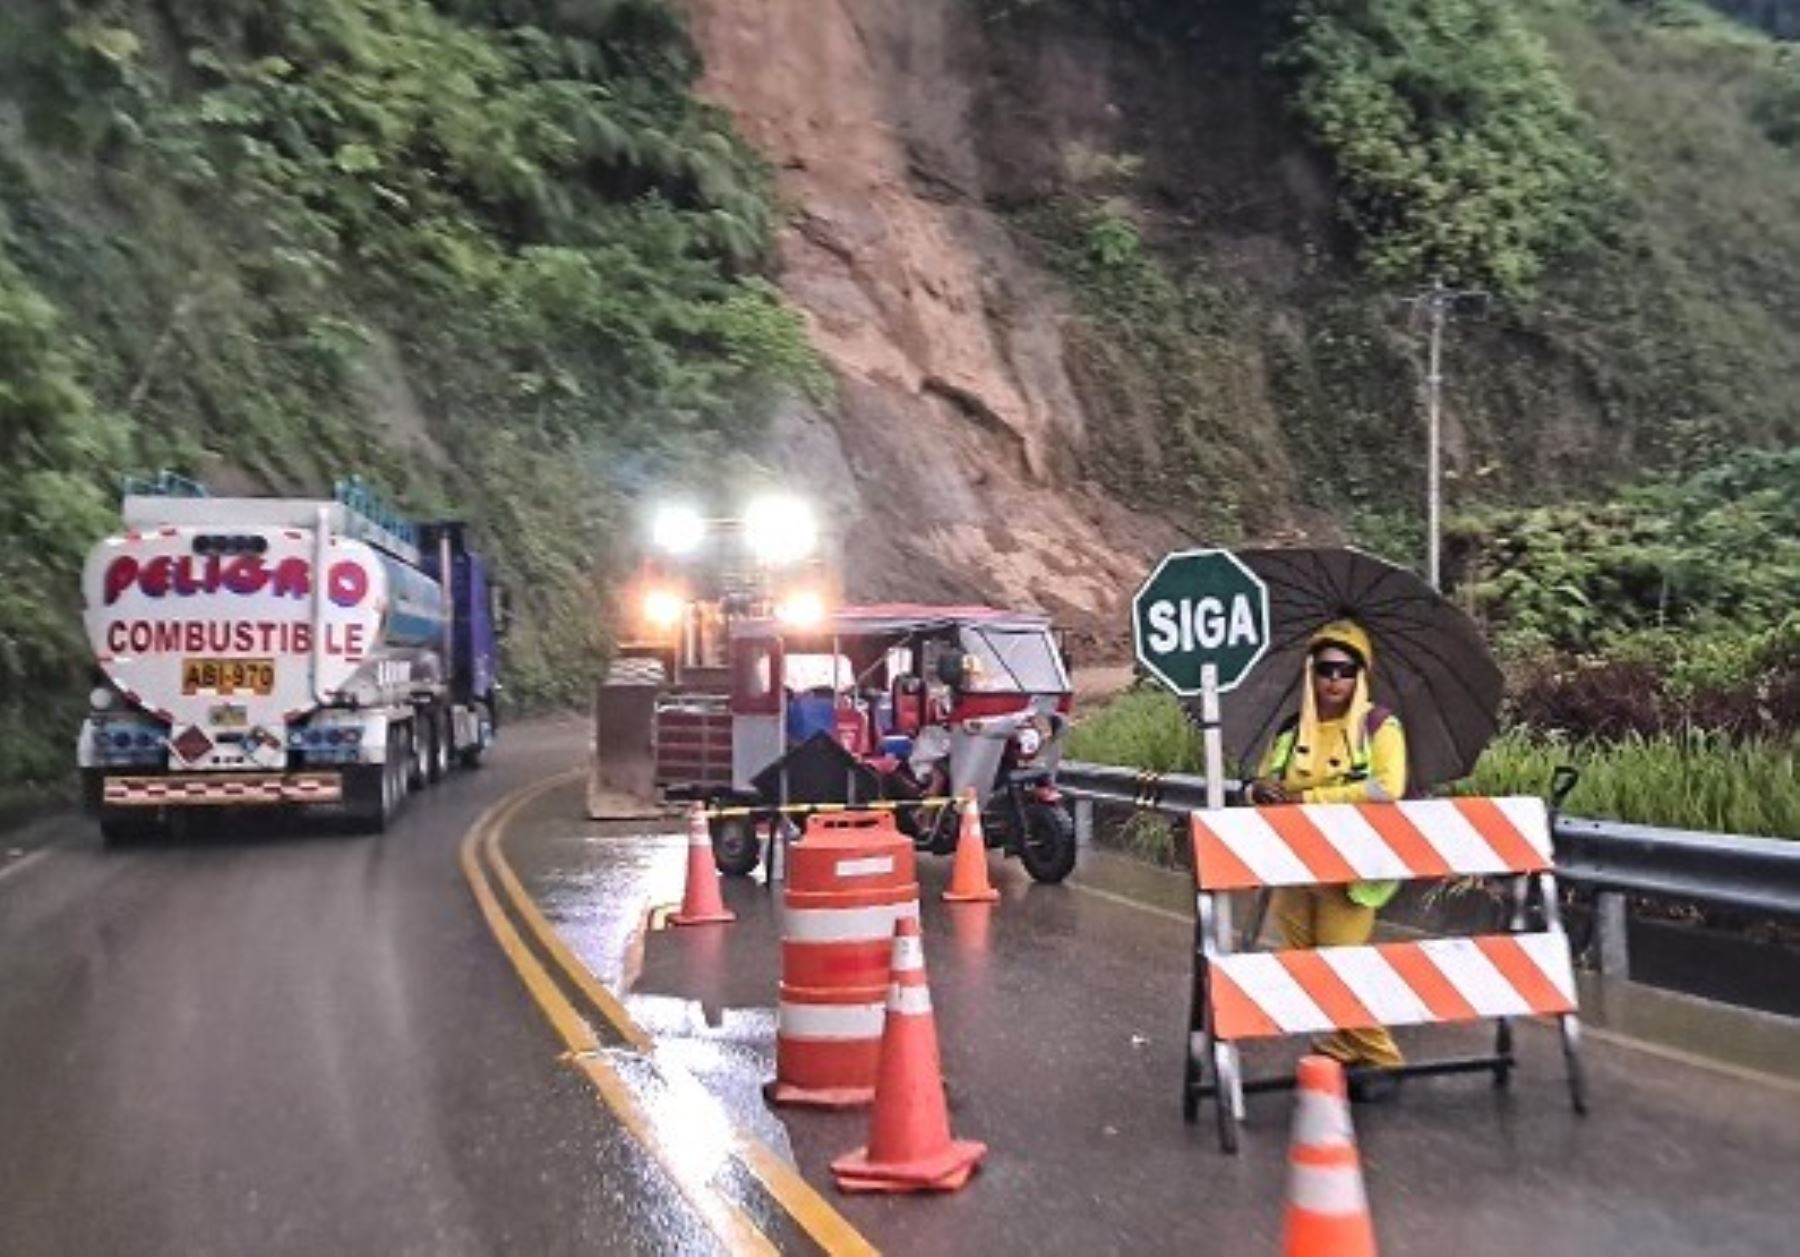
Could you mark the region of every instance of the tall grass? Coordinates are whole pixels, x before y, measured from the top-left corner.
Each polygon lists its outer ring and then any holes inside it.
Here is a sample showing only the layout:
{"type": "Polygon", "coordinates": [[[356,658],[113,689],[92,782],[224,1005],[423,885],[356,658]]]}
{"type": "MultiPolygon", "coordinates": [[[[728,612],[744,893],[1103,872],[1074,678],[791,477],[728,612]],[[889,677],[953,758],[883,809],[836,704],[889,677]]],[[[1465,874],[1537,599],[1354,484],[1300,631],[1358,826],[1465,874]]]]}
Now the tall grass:
{"type": "Polygon", "coordinates": [[[1557,765],[1569,764],[1580,770],[1580,779],[1564,805],[1569,814],[1691,829],[1800,839],[1800,783],[1795,772],[1800,740],[1732,742],[1707,734],[1632,736],[1609,742],[1551,740],[1517,729],[1508,731],[1488,747],[1471,778],[1457,786],[1457,792],[1489,795],[1544,792],[1557,765]]]}
{"type": "Polygon", "coordinates": [[[1075,726],[1067,742],[1070,758],[1097,763],[1122,765],[1155,772],[1196,773],[1204,771],[1201,738],[1173,696],[1162,690],[1136,689],[1123,694],[1075,726]]]}
{"type": "MultiPolygon", "coordinates": [[[[1676,828],[1800,839],[1800,782],[1795,767],[1800,741],[1736,741],[1700,733],[1625,738],[1607,742],[1546,737],[1512,728],[1489,745],[1471,777],[1451,788],[1456,793],[1492,795],[1546,793],[1555,767],[1568,764],[1582,774],[1564,807],[1570,814],[1676,828]]],[[[1202,772],[1201,740],[1175,699],[1162,692],[1140,690],[1126,694],[1081,722],[1071,733],[1068,753],[1074,759],[1164,772],[1202,772]]]]}

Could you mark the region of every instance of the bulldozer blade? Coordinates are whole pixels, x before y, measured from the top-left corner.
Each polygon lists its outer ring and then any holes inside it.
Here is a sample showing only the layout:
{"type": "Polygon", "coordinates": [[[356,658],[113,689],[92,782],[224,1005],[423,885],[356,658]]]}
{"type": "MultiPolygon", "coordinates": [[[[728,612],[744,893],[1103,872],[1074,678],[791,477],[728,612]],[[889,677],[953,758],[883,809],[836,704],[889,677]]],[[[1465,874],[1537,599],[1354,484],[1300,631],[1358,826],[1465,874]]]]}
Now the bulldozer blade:
{"type": "Polygon", "coordinates": [[[620,819],[661,815],[662,811],[657,802],[652,734],[655,703],[663,688],[659,678],[651,679],[646,669],[642,676],[617,670],[596,688],[593,712],[593,735],[587,798],[590,819],[620,819]]]}

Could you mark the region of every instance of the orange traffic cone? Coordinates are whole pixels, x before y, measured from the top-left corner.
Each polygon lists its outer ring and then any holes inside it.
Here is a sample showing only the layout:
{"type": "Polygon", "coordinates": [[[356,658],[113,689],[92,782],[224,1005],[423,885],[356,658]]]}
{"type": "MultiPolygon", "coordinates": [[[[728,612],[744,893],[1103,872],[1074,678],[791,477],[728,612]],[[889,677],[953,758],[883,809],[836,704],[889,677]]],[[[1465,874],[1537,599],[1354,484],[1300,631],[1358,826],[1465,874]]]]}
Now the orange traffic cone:
{"type": "Polygon", "coordinates": [[[683,903],[679,911],[669,916],[668,923],[679,926],[731,922],[737,918],[723,905],[718,871],[714,860],[710,832],[704,806],[696,801],[689,810],[688,860],[683,903]]]}
{"type": "Polygon", "coordinates": [[[1343,1066],[1329,1057],[1309,1054],[1300,1061],[1296,1077],[1297,1101],[1290,1143],[1284,1257],[1376,1257],[1376,1246],[1347,1099],[1343,1066]]]}
{"type": "Polygon", "coordinates": [[[908,916],[897,919],[886,1013],[868,1145],[833,1161],[831,1168],[841,1191],[854,1192],[954,1191],[963,1186],[986,1155],[986,1144],[951,1139],[937,1041],[917,917],[908,916]]]}
{"type": "Polygon", "coordinates": [[[961,903],[986,903],[995,901],[1000,897],[989,881],[985,839],[982,831],[979,806],[974,788],[969,788],[965,793],[962,805],[961,823],[950,885],[942,896],[945,901],[961,903]]]}

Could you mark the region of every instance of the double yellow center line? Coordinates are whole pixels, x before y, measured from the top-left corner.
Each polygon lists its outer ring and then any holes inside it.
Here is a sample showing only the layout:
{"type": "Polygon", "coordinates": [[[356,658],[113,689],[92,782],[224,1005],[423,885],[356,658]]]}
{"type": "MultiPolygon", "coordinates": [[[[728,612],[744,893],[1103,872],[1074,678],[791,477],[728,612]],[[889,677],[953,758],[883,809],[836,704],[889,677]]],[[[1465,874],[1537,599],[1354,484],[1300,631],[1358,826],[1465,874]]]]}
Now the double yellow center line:
{"type": "MultiPolygon", "coordinates": [[[[510,823],[535,800],[582,777],[578,769],[515,791],[485,812],[470,829],[461,844],[460,863],[485,921],[528,990],[566,1047],[565,1056],[590,1082],[619,1122],[659,1163],[696,1213],[731,1252],[766,1254],[780,1251],[750,1216],[722,1192],[715,1181],[724,1162],[710,1169],[676,1152],[610,1058],[611,1054],[654,1063],[654,1043],[618,1000],[567,947],[522,886],[500,845],[510,823]],[[546,965],[547,960],[578,993],[624,1046],[603,1046],[592,1022],[572,1003],[546,965]],[[529,933],[543,959],[514,924],[507,905],[529,933]]],[[[873,1254],[876,1250],[776,1153],[742,1130],[730,1125],[725,1138],[724,1160],[738,1163],[821,1249],[831,1254],[873,1254]]]]}

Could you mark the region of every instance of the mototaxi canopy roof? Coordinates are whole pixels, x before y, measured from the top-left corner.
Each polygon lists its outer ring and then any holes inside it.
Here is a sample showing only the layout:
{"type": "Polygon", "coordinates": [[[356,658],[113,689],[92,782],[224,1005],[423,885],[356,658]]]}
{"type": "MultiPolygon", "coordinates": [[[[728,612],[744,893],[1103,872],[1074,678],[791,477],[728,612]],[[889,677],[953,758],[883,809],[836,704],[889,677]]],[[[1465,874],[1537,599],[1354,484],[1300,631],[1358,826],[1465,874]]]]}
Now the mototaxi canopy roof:
{"type": "Polygon", "coordinates": [[[1043,614],[1008,611],[979,605],[957,606],[922,604],[888,603],[841,606],[815,624],[800,626],[785,623],[773,617],[739,620],[731,625],[731,637],[776,638],[812,641],[873,636],[895,636],[944,630],[964,625],[1008,631],[1035,631],[1051,629],[1051,620],[1043,614]]]}

